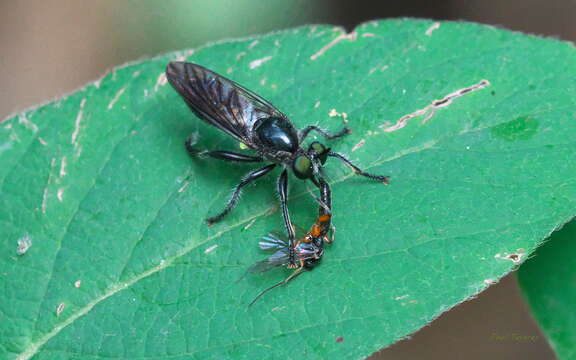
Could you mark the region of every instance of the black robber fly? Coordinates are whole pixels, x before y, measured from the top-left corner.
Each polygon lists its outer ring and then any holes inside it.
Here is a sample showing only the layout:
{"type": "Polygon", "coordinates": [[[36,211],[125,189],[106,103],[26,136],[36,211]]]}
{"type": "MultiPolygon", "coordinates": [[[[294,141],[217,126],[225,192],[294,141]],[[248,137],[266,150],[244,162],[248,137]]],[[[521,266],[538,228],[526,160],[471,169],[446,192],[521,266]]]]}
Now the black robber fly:
{"type": "Polygon", "coordinates": [[[291,262],[291,254],[289,241],[283,233],[276,232],[272,232],[262,238],[258,245],[262,250],[269,251],[274,251],[272,255],[248,268],[247,273],[261,273],[279,267],[284,267],[296,269],[293,273],[284,280],[260,292],[252,301],[249,306],[253,304],[263,295],[267,292],[279,286],[286,284],[301,274],[305,271],[313,269],[322,259],[324,252],[324,244],[333,242],[333,228],[331,224],[332,213],[331,210],[331,196],[329,186],[322,178],[318,178],[318,184],[321,196],[318,201],[320,205],[318,217],[307,233],[302,237],[296,240],[293,248],[294,257],[296,261],[294,265],[291,262]],[[332,235],[328,234],[332,231],[332,235]]]}
{"type": "MultiPolygon", "coordinates": [[[[311,131],[315,131],[328,139],[335,139],[350,133],[349,129],[345,128],[332,135],[315,126],[308,126],[298,132],[284,114],[260,96],[236,83],[199,65],[185,62],[169,62],[166,71],[167,79],[199,118],[225,132],[256,152],[255,156],[220,150],[210,151],[202,151],[195,148],[191,138],[186,141],[186,149],[192,155],[199,155],[227,161],[250,163],[263,162],[272,163],[246,174],[235,188],[233,193],[223,211],[206,220],[210,224],[220,221],[236,206],[243,187],[266,175],[278,166],[282,167],[282,171],[277,181],[277,185],[285,227],[288,234],[290,264],[295,267],[294,230],[287,208],[288,170],[291,169],[295,176],[301,179],[312,179],[321,176],[320,171],[328,157],[334,157],[342,161],[353,169],[355,173],[384,183],[389,179],[385,176],[369,174],[363,171],[344,156],[331,150],[318,142],[312,142],[307,149],[300,147],[303,141],[311,131]]],[[[317,187],[318,182],[313,181],[317,187]]]]}

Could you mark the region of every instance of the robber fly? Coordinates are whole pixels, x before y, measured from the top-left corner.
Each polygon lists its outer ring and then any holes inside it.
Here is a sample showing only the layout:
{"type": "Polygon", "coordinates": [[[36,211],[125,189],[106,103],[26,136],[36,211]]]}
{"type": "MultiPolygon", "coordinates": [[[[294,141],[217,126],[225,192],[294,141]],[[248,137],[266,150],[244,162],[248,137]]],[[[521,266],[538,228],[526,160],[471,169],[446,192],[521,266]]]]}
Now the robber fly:
{"type": "Polygon", "coordinates": [[[197,64],[182,62],[170,62],[167,66],[166,73],[167,79],[197,117],[225,132],[256,152],[255,156],[220,150],[202,151],[195,148],[191,138],[186,141],[186,149],[192,155],[206,156],[226,161],[250,163],[263,162],[272,163],[246,174],[235,188],[224,209],[218,214],[205,220],[210,224],[220,221],[236,206],[242,190],[245,186],[266,175],[278,166],[282,167],[282,171],[277,181],[277,185],[285,228],[288,234],[290,265],[295,266],[294,242],[295,238],[294,228],[291,222],[287,206],[288,178],[288,168],[292,171],[297,178],[308,179],[321,176],[320,171],[328,157],[337,158],[349,166],[358,174],[385,183],[389,179],[385,176],[369,174],[363,171],[344,156],[331,150],[318,142],[312,142],[306,150],[300,146],[310,132],[314,131],[328,139],[335,139],[350,133],[349,129],[345,128],[332,135],[315,126],[308,126],[298,132],[286,116],[265,99],[236,83],[197,64]]]}
{"type": "Polygon", "coordinates": [[[247,270],[248,273],[261,273],[277,267],[286,267],[296,270],[284,280],[264,290],[257,295],[249,305],[250,306],[256,302],[259,298],[269,291],[279,286],[284,285],[304,272],[313,268],[320,262],[324,253],[324,244],[333,242],[333,228],[331,224],[332,213],[331,212],[331,195],[329,189],[329,185],[320,177],[317,181],[317,185],[320,189],[319,212],[317,219],[310,229],[305,235],[294,242],[294,255],[296,263],[292,265],[290,255],[291,254],[289,240],[281,233],[277,232],[273,232],[263,237],[258,246],[263,250],[268,251],[275,251],[272,255],[266,259],[256,263],[247,270]],[[332,236],[328,235],[332,230],[332,236]]]}

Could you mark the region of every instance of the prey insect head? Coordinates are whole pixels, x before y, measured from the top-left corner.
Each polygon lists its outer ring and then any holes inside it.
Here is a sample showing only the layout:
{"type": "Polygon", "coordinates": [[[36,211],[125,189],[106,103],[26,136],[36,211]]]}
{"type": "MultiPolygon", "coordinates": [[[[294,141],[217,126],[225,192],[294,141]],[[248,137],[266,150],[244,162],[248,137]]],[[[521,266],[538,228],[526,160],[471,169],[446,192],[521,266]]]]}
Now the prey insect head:
{"type": "Polygon", "coordinates": [[[303,265],[305,269],[310,270],[318,264],[322,258],[324,251],[324,244],[322,238],[312,238],[310,243],[302,242],[297,245],[297,253],[300,257],[304,258],[303,265]]]}

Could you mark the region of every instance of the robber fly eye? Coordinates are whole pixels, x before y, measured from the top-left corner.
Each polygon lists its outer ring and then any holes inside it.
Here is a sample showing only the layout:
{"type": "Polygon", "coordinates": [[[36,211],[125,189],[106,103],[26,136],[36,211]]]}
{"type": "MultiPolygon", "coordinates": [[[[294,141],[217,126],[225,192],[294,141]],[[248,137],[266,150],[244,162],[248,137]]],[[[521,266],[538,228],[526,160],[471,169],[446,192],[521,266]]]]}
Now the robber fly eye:
{"type": "Polygon", "coordinates": [[[322,144],[319,142],[315,141],[310,144],[308,151],[308,154],[313,157],[319,159],[322,165],[326,162],[328,154],[331,148],[327,148],[322,144]]]}
{"type": "Polygon", "coordinates": [[[300,179],[308,179],[312,177],[313,171],[313,167],[312,162],[306,155],[300,155],[296,157],[295,156],[292,166],[294,173],[294,175],[300,179]]]}

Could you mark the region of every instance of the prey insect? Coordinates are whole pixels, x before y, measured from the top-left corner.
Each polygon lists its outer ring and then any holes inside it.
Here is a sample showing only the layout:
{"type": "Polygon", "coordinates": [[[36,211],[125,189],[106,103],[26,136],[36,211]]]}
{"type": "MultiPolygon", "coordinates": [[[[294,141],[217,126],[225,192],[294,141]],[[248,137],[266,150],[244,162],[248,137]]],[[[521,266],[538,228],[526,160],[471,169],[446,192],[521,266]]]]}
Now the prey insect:
{"type": "Polygon", "coordinates": [[[319,142],[312,142],[306,150],[300,145],[313,130],[329,140],[341,137],[351,132],[346,127],[335,133],[328,133],[316,126],[308,126],[299,131],[293,125],[286,116],[269,102],[253,92],[222,76],[197,64],[182,62],[170,62],[167,66],[166,75],[169,82],[185,101],[194,114],[205,122],[223,131],[256,152],[256,156],[221,150],[197,150],[190,138],[186,142],[186,149],[192,155],[204,156],[226,161],[248,163],[271,162],[264,167],[251,171],[244,176],[234,190],[224,209],[218,214],[205,220],[210,224],[220,221],[236,206],[243,188],[249,184],[268,174],[276,167],[283,168],[276,184],[279,195],[282,214],[288,237],[290,266],[296,266],[296,261],[294,245],[295,235],[294,228],[289,215],[287,203],[288,187],[288,173],[290,169],[297,178],[306,180],[321,176],[320,172],[328,157],[337,158],[352,168],[355,173],[384,183],[389,179],[385,176],[376,175],[365,172],[355,165],[343,155],[332,151],[319,142]]]}
{"type": "Polygon", "coordinates": [[[318,180],[314,179],[320,189],[319,212],[317,219],[308,232],[302,237],[296,240],[294,244],[294,251],[296,262],[294,266],[291,264],[290,253],[290,248],[288,240],[282,233],[273,232],[263,237],[259,244],[261,249],[267,251],[275,251],[272,255],[265,259],[251,266],[247,271],[249,273],[261,273],[279,267],[285,267],[295,269],[293,273],[284,280],[260,292],[252,301],[249,306],[253,304],[262,296],[269,291],[279,286],[286,284],[304,272],[313,268],[320,262],[324,253],[324,244],[333,242],[333,228],[331,224],[332,213],[331,210],[331,196],[329,186],[321,177],[318,180]]]}

